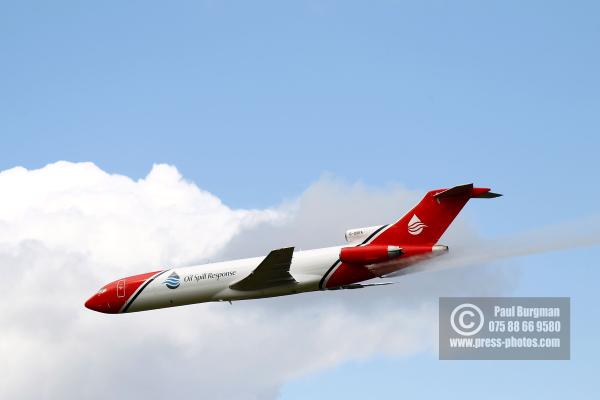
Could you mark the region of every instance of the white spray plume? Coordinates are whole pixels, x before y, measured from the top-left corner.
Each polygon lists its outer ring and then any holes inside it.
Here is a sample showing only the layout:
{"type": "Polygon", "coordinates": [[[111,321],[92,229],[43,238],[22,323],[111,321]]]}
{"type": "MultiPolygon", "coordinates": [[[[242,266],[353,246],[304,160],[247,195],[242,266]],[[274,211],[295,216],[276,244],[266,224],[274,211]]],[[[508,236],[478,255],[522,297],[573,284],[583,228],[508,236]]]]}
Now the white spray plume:
{"type": "Polygon", "coordinates": [[[546,226],[522,233],[518,233],[507,236],[481,241],[467,247],[458,247],[447,255],[431,259],[416,266],[405,269],[389,275],[387,277],[399,276],[411,273],[427,271],[432,272],[447,269],[465,267],[487,263],[511,257],[524,256],[583,247],[600,246],[600,217],[593,216],[576,220],[562,222],[546,226]]]}

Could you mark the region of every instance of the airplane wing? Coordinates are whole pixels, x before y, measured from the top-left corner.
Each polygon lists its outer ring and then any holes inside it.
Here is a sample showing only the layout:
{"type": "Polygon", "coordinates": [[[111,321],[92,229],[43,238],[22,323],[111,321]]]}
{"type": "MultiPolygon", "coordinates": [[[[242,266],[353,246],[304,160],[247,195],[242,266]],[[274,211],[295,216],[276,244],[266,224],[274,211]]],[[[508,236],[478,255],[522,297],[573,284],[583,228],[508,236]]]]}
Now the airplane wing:
{"type": "Polygon", "coordinates": [[[246,277],[230,285],[231,289],[243,291],[260,290],[281,285],[297,283],[289,271],[293,255],[294,247],[289,247],[271,251],[259,265],[246,277]]]}

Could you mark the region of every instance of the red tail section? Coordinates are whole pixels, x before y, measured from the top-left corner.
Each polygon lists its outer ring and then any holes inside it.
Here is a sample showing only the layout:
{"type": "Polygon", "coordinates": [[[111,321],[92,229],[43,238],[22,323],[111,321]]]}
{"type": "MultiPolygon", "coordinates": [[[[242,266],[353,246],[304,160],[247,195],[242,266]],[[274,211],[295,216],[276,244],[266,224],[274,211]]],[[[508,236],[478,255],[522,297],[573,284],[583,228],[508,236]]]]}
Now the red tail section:
{"type": "Polygon", "coordinates": [[[420,202],[410,211],[399,220],[376,236],[369,244],[405,246],[412,245],[435,245],[442,235],[470,198],[491,198],[501,196],[492,192],[486,188],[474,188],[472,183],[447,189],[439,189],[428,192],[420,202]]]}
{"type": "Polygon", "coordinates": [[[445,250],[445,246],[434,246],[451,223],[470,198],[491,198],[501,196],[485,188],[474,188],[472,183],[447,189],[440,189],[428,192],[420,202],[409,212],[399,220],[390,226],[384,226],[375,231],[362,243],[353,247],[344,248],[340,252],[340,258],[329,269],[320,281],[319,288],[324,289],[337,288],[387,274],[418,262],[414,257],[445,250]],[[391,261],[377,262],[372,259],[385,256],[389,257],[391,261]],[[376,263],[371,265],[362,265],[360,260],[356,263],[357,257],[366,263],[376,263]]]}

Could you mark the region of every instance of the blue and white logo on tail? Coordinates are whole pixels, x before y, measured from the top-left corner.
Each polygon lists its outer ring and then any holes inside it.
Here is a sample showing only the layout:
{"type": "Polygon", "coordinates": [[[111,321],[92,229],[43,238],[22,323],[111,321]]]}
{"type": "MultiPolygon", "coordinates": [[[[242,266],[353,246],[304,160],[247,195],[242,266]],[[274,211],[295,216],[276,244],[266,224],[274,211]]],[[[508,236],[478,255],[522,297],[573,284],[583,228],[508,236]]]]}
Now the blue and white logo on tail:
{"type": "Polygon", "coordinates": [[[412,218],[410,220],[408,224],[408,232],[412,235],[419,235],[427,225],[421,222],[421,221],[417,216],[415,213],[412,218]]]}
{"type": "Polygon", "coordinates": [[[167,288],[171,289],[175,289],[179,287],[180,285],[180,278],[178,274],[174,271],[173,271],[163,283],[164,284],[165,284],[167,288]]]}

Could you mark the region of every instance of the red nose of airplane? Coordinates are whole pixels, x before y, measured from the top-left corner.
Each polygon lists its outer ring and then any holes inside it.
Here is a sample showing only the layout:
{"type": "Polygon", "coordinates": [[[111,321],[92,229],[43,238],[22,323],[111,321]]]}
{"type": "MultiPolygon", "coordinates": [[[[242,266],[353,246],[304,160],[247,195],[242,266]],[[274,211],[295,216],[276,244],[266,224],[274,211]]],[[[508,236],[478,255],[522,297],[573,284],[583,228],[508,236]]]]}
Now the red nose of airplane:
{"type": "Polygon", "coordinates": [[[85,302],[85,307],[98,312],[111,314],[118,313],[118,310],[114,301],[111,301],[113,297],[117,296],[111,296],[111,291],[107,287],[103,287],[99,292],[95,294],[91,297],[85,302]]]}
{"type": "Polygon", "coordinates": [[[101,288],[98,292],[89,298],[85,303],[85,307],[91,310],[103,313],[112,314],[116,314],[122,312],[128,312],[128,308],[135,297],[134,292],[139,296],[138,288],[144,284],[148,284],[160,271],[153,272],[127,277],[110,283],[101,288]],[[130,297],[133,300],[129,301],[130,297]]]}

